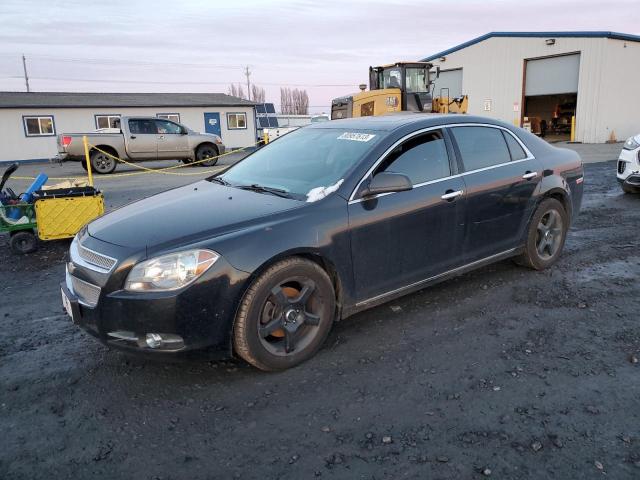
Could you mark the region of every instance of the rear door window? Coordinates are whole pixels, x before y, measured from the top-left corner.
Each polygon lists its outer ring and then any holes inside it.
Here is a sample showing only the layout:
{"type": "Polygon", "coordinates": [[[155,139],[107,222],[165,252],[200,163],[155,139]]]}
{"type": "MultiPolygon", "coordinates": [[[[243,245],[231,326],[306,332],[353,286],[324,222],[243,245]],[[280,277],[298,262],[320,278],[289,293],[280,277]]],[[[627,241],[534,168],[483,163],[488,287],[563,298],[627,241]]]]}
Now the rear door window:
{"type": "Polygon", "coordinates": [[[398,173],[406,175],[414,185],[446,177],[451,175],[449,159],[442,131],[434,131],[413,138],[400,145],[390,153],[378,168],[376,173],[383,172],[398,173]]]}
{"type": "Polygon", "coordinates": [[[459,149],[466,172],[510,162],[511,156],[505,140],[500,129],[496,128],[476,126],[451,127],[451,130],[459,149]]]}
{"type": "Polygon", "coordinates": [[[146,119],[130,119],[128,122],[130,132],[134,134],[157,134],[158,132],[154,120],[146,119]]]}
{"type": "Polygon", "coordinates": [[[527,156],[521,145],[519,143],[514,137],[513,135],[505,131],[502,131],[507,144],[513,161],[520,160],[527,158],[527,156]]]}

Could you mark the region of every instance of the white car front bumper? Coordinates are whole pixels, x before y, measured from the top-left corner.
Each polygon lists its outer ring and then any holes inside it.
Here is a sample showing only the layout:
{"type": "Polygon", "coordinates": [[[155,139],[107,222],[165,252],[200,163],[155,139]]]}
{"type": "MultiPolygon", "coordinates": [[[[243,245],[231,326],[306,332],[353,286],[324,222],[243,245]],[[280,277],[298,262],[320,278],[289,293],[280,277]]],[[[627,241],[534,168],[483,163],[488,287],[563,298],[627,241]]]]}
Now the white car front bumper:
{"type": "Polygon", "coordinates": [[[617,177],[620,182],[630,181],[635,180],[628,178],[632,175],[640,180],[640,147],[633,150],[629,150],[623,149],[619,156],[617,164],[617,177]]]}

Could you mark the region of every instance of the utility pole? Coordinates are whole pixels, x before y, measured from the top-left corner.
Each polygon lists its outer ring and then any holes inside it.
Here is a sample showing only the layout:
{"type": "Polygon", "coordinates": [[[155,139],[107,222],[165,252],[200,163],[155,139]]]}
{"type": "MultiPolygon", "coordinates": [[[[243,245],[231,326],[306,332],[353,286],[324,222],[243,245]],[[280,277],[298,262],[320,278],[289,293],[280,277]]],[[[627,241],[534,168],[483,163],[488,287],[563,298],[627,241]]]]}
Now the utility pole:
{"type": "Polygon", "coordinates": [[[244,73],[247,79],[247,94],[248,100],[251,100],[250,79],[250,75],[251,73],[249,69],[249,66],[246,66],[245,69],[244,73]]]}
{"type": "Polygon", "coordinates": [[[22,60],[24,73],[24,77],[26,85],[26,91],[29,92],[30,92],[29,80],[27,72],[26,59],[23,53],[22,58],[22,60]]]}

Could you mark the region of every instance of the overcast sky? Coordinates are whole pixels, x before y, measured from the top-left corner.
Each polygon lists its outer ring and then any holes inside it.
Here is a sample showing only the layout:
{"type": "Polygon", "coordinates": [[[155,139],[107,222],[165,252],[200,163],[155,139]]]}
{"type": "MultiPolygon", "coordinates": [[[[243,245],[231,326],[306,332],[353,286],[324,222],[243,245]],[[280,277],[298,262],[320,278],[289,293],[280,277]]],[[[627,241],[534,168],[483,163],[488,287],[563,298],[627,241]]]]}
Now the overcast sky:
{"type": "Polygon", "coordinates": [[[267,100],[279,104],[279,85],[301,86],[309,92],[313,112],[328,111],[331,98],[356,91],[359,83],[367,82],[368,66],[400,60],[416,60],[491,31],[604,30],[640,34],[640,11],[637,0],[501,0],[397,1],[323,0],[199,0],[114,0],[95,2],[88,0],[0,0],[0,91],[25,91],[20,55],[26,54],[31,87],[35,91],[206,92],[226,92],[230,83],[246,83],[242,67],[250,65],[251,81],[267,89],[267,100]]]}

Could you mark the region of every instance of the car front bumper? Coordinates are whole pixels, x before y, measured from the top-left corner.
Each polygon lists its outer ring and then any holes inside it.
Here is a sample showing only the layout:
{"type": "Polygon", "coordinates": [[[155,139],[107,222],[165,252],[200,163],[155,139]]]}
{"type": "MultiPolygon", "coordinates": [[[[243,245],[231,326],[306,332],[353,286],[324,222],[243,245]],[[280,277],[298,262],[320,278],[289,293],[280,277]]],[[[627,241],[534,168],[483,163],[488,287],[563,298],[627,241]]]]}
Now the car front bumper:
{"type": "MultiPolygon", "coordinates": [[[[160,355],[173,355],[189,351],[207,348],[213,356],[228,357],[231,353],[231,332],[237,306],[249,275],[234,268],[221,257],[205,274],[193,283],[182,289],[168,292],[130,292],[122,289],[126,276],[134,263],[128,260],[120,261],[111,273],[95,272],[84,262],[75,262],[73,256],[67,266],[66,279],[61,285],[62,294],[67,297],[73,322],[106,345],[126,352],[160,355]],[[146,342],[149,334],[160,336],[161,344],[153,348],[146,342]]],[[[101,247],[100,252],[117,258],[114,252],[101,247]]],[[[92,250],[96,250],[96,240],[90,237],[92,250]]]]}

